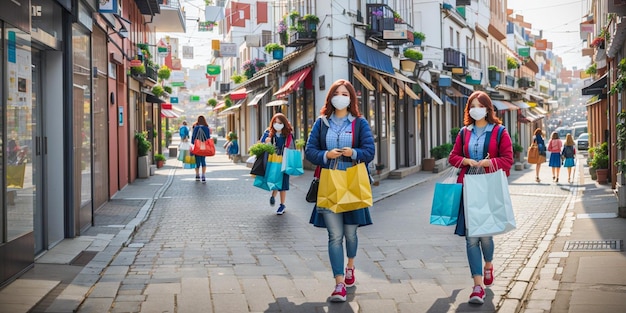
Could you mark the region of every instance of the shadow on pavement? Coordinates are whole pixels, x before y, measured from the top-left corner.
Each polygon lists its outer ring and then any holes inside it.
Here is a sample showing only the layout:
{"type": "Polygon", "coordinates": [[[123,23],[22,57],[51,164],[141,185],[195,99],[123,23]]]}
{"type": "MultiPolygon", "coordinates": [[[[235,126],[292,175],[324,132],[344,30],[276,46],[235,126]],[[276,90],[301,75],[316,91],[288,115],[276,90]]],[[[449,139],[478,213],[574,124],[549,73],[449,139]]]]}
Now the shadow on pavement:
{"type": "Polygon", "coordinates": [[[349,294],[346,302],[339,303],[325,302],[324,303],[320,302],[303,303],[299,305],[289,301],[284,297],[277,298],[275,303],[270,303],[268,309],[263,312],[266,313],[291,312],[305,313],[309,312],[314,313],[320,312],[337,313],[355,313],[350,304],[350,296],[349,294]]]}

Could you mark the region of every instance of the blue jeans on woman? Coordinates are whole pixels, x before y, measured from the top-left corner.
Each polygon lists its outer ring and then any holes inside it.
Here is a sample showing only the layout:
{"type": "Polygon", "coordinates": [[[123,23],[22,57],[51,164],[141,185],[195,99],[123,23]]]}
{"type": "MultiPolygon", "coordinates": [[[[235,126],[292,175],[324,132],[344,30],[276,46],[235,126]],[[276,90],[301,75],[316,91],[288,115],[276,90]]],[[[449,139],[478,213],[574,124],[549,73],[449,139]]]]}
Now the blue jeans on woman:
{"type": "Polygon", "coordinates": [[[472,277],[478,275],[483,276],[483,266],[482,261],[484,257],[485,262],[492,262],[494,253],[494,242],[492,236],[484,237],[472,237],[466,236],[466,245],[467,255],[470,267],[472,277]]]}
{"type": "Polygon", "coordinates": [[[320,212],[323,212],[324,220],[328,233],[329,238],[328,245],[329,256],[334,277],[338,275],[344,275],[343,239],[345,236],[346,242],[346,254],[348,258],[354,258],[357,252],[358,244],[357,230],[358,226],[357,224],[344,224],[343,215],[342,213],[337,214],[329,210],[319,208],[320,212]]]}

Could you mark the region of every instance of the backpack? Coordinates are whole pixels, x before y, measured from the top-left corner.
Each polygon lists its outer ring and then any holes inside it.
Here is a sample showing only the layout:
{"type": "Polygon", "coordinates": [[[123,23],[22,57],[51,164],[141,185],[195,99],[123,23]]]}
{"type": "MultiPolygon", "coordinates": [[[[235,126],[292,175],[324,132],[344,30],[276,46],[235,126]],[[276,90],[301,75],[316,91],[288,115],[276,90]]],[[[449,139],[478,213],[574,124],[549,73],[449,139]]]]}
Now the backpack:
{"type": "Polygon", "coordinates": [[[179,134],[182,139],[189,137],[189,130],[187,126],[181,126],[179,130],[179,134]]]}
{"type": "Polygon", "coordinates": [[[565,146],[563,149],[563,156],[566,158],[574,158],[575,154],[573,146],[565,146]]]}

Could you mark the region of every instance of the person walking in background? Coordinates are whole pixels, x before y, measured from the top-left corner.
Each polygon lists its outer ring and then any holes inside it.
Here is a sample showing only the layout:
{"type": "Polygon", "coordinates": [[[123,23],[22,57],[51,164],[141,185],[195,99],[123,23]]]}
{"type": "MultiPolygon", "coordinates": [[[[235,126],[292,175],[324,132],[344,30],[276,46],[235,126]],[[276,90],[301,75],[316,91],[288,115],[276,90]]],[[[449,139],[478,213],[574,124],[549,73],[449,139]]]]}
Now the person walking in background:
{"type": "Polygon", "coordinates": [[[571,134],[567,133],[565,141],[562,151],[562,154],[565,160],[563,167],[567,168],[568,176],[568,183],[571,183],[573,178],[571,175],[572,169],[575,165],[575,158],[576,154],[575,143],[571,134]]]}
{"type": "Polygon", "coordinates": [[[239,152],[239,148],[238,144],[237,135],[233,132],[229,132],[226,137],[227,141],[223,146],[230,160],[234,159],[234,156],[238,154],[239,152]]]}
{"type": "Polygon", "coordinates": [[[545,162],[546,154],[546,147],[545,142],[542,136],[543,132],[542,132],[541,128],[537,128],[534,132],[533,144],[536,144],[538,148],[539,152],[539,157],[537,162],[535,171],[536,173],[536,182],[540,182],[539,174],[540,172],[541,164],[545,162]]]}
{"type": "MultiPolygon", "coordinates": [[[[268,143],[272,143],[276,148],[276,152],[278,155],[282,155],[285,148],[295,148],[295,145],[293,137],[293,128],[285,115],[281,113],[276,113],[272,118],[268,127],[261,138],[259,142],[268,143]]],[[[277,216],[284,214],[286,208],[285,204],[286,198],[286,193],[289,189],[289,175],[283,173],[282,189],[278,190],[272,190],[269,202],[271,206],[275,206],[275,198],[277,193],[280,193],[280,205],[276,212],[277,216]]]]}
{"type": "Polygon", "coordinates": [[[559,137],[558,132],[553,132],[549,141],[547,149],[550,153],[549,166],[552,170],[553,180],[558,183],[559,179],[560,171],[562,163],[561,156],[561,152],[563,144],[559,137]]]}
{"type": "MultiPolygon", "coordinates": [[[[494,108],[490,98],[485,92],[475,91],[469,97],[464,112],[464,126],[459,133],[449,157],[449,163],[461,169],[457,179],[457,183],[463,183],[467,171],[472,167],[484,168],[485,172],[489,173],[502,169],[508,176],[514,161],[513,157],[512,142],[509,134],[495,114],[494,108]]],[[[494,254],[494,242],[492,236],[480,237],[472,237],[466,236],[465,209],[461,200],[455,234],[465,236],[467,256],[474,285],[469,301],[470,303],[483,304],[485,295],[484,286],[492,286],[494,278],[493,258],[494,254]],[[483,258],[485,262],[484,269],[482,265],[483,258]]],[[[484,197],[490,197],[487,193],[484,197]]]]}
{"type": "MultiPolygon", "coordinates": [[[[344,170],[353,165],[353,161],[369,163],[373,160],[375,153],[374,139],[368,122],[360,114],[356,92],[352,84],[345,80],[341,79],[334,82],[330,87],[325,100],[325,104],[320,111],[321,116],[315,122],[309,136],[305,150],[306,159],[316,165],[326,168],[336,163],[339,170],[344,170]]],[[[365,208],[342,213],[335,213],[327,209],[321,208],[315,205],[312,212],[310,223],[317,227],[326,227],[328,234],[328,249],[329,257],[335,282],[335,287],[329,300],[336,302],[346,301],[346,288],[354,285],[356,281],[354,262],[358,248],[357,227],[372,224],[369,209],[365,208]],[[344,273],[344,254],[343,243],[345,237],[347,261],[344,273]]]]}
{"type": "MultiPolygon", "coordinates": [[[[207,123],[205,118],[203,115],[199,115],[196,122],[194,124],[191,139],[192,144],[194,144],[196,139],[200,136],[202,139],[202,135],[205,139],[211,138],[210,134],[210,130],[207,123]],[[200,132],[204,134],[200,135],[200,132]]],[[[195,172],[195,180],[200,182],[200,179],[204,185],[206,182],[206,176],[205,178],[206,170],[206,157],[196,155],[195,158],[196,163],[195,172]],[[201,166],[201,172],[199,171],[201,166]]]]}
{"type": "Polygon", "coordinates": [[[190,134],[189,128],[187,125],[187,121],[183,121],[181,126],[179,129],[179,135],[182,143],[188,140],[189,138],[189,132],[190,134]]]}

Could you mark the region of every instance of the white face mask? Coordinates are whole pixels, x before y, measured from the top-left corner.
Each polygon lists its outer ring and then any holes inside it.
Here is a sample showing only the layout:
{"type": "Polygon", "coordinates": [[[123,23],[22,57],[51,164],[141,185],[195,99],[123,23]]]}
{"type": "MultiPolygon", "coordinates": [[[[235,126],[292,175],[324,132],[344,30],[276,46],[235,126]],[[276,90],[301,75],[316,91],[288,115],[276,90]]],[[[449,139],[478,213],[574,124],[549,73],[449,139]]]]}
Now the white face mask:
{"type": "Polygon", "coordinates": [[[273,127],[276,131],[281,131],[283,129],[284,125],[285,124],[279,123],[275,123],[274,122],[273,127]]]}
{"type": "Polygon", "coordinates": [[[484,107],[474,107],[469,110],[469,112],[470,116],[476,121],[480,120],[486,117],[487,113],[487,109],[484,107]]]}
{"type": "Polygon", "coordinates": [[[348,96],[344,96],[338,95],[331,98],[331,102],[335,109],[340,110],[347,108],[350,104],[350,97],[348,96]]]}

